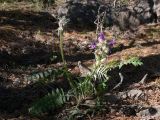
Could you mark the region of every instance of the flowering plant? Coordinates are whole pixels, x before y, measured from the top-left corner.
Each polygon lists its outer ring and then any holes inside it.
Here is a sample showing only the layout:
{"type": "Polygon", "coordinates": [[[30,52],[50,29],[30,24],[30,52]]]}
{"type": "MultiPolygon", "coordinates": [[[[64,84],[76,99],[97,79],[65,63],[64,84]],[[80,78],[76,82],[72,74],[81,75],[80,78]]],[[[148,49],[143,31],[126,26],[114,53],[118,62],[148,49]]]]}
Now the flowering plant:
{"type": "Polygon", "coordinates": [[[114,45],[115,43],[115,39],[110,40],[106,40],[105,36],[103,32],[99,33],[97,42],[95,42],[90,45],[91,49],[94,49],[95,50],[94,55],[95,53],[96,66],[100,64],[100,63],[105,61],[107,56],[111,51],[111,49],[114,45]]]}
{"type": "MultiPolygon", "coordinates": [[[[123,66],[129,64],[136,66],[142,65],[142,62],[138,59],[140,58],[135,57],[131,57],[131,56],[123,60],[119,59],[117,60],[107,61],[107,65],[106,62],[104,61],[106,61],[108,57],[111,52],[111,49],[114,47],[115,43],[116,43],[114,38],[107,40],[104,33],[102,32],[101,32],[98,34],[97,41],[91,44],[90,47],[90,48],[94,50],[95,58],[95,64],[93,64],[90,75],[93,80],[94,78],[94,82],[95,82],[93,86],[94,86],[94,93],[97,95],[101,94],[106,90],[107,86],[107,81],[109,80],[110,76],[109,77],[108,72],[118,67],[120,70],[122,67],[123,66]]],[[[92,83],[93,82],[89,83],[92,84],[92,83]]],[[[121,73],[120,74],[121,76],[121,73]]]]}

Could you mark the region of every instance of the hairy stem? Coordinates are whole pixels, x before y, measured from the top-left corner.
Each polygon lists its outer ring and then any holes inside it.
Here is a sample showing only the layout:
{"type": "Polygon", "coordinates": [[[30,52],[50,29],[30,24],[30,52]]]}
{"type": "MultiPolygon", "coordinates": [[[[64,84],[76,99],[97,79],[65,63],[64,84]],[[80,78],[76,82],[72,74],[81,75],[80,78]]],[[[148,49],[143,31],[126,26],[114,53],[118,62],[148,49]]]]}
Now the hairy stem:
{"type": "Polygon", "coordinates": [[[63,64],[64,68],[66,68],[66,64],[64,56],[63,45],[63,30],[61,30],[59,31],[60,39],[60,44],[59,48],[60,46],[60,51],[63,64]]]}

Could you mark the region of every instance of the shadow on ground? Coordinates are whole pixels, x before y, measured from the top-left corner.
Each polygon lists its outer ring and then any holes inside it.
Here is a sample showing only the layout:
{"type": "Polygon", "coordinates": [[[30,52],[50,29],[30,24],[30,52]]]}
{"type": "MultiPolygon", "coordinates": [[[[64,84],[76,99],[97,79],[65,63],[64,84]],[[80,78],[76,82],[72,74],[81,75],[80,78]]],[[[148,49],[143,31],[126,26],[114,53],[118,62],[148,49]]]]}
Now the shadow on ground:
{"type": "Polygon", "coordinates": [[[36,12],[30,11],[32,12],[26,12],[18,10],[13,10],[15,11],[0,11],[0,25],[3,26],[5,25],[12,26],[17,30],[17,29],[23,31],[27,30],[31,32],[31,31],[33,32],[39,30],[43,31],[43,32],[47,30],[47,31],[50,30],[57,29],[58,25],[56,21],[56,18],[55,18],[48,13],[46,12],[36,12]]]}
{"type": "Polygon", "coordinates": [[[1,46],[0,53],[0,61],[1,65],[5,64],[9,65],[14,64],[28,64],[26,65],[44,63],[48,62],[51,55],[53,51],[53,46],[49,45],[47,45],[42,41],[35,39],[35,32],[39,31],[47,33],[48,32],[52,33],[56,28],[57,30],[58,25],[55,18],[48,13],[46,12],[37,12],[29,11],[27,12],[18,10],[14,10],[12,11],[0,11],[0,37],[1,35],[0,42],[0,48],[1,46]]]}
{"type": "Polygon", "coordinates": [[[160,72],[160,55],[152,55],[150,56],[146,56],[148,57],[141,58],[143,63],[143,65],[138,67],[135,67],[131,65],[124,66],[121,70],[116,69],[115,71],[110,73],[111,74],[111,78],[112,78],[109,82],[109,89],[113,88],[115,85],[119,83],[120,79],[118,73],[121,72],[124,77],[123,84],[122,84],[120,89],[126,89],[126,88],[134,83],[136,83],[140,82],[143,77],[147,74],[148,74],[148,76],[146,80],[146,82],[149,82],[156,79],[153,77],[155,73],[160,72]]]}
{"type": "MultiPolygon", "coordinates": [[[[24,88],[16,88],[8,87],[10,88],[0,87],[0,112],[3,113],[14,114],[14,116],[17,115],[17,116],[21,114],[26,114],[28,108],[31,104],[32,102],[46,94],[42,89],[41,87],[37,87],[33,85],[31,85],[24,88]]],[[[143,66],[135,68],[136,67],[129,66],[125,66],[121,71],[125,78],[122,87],[127,85],[128,86],[136,82],[140,81],[147,72],[149,74],[149,78],[152,73],[149,73],[149,72],[146,68],[157,70],[159,70],[160,68],[160,63],[159,58],[160,60],[160,55],[152,55],[154,56],[150,56],[143,58],[142,59],[142,60],[144,64],[143,66]]],[[[56,85],[52,88],[57,87],[57,85],[56,85]]],[[[1,77],[1,81],[3,81],[2,79],[1,77]]],[[[62,81],[63,83],[64,85],[64,81],[62,81]]]]}

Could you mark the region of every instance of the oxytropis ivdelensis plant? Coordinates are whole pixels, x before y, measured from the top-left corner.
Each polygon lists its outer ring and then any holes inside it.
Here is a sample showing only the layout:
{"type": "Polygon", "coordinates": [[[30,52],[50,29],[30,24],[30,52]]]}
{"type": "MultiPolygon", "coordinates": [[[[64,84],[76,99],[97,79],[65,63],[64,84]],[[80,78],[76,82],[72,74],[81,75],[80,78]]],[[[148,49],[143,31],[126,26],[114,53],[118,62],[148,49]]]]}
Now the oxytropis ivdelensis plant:
{"type": "MultiPolygon", "coordinates": [[[[85,86],[90,87],[91,90],[87,90],[90,88],[86,88],[86,92],[82,91],[85,93],[89,93],[87,92],[91,91],[91,93],[87,95],[96,95],[98,98],[100,94],[101,96],[102,94],[102,93],[106,92],[107,84],[108,84],[107,80],[108,81],[110,77],[108,74],[108,72],[113,70],[115,68],[119,68],[120,70],[123,65],[131,64],[135,66],[142,65],[142,63],[138,57],[132,56],[127,56],[123,59],[114,60],[110,61],[108,61],[109,54],[111,54],[112,49],[114,46],[116,42],[115,38],[114,37],[111,39],[107,39],[104,32],[100,31],[98,34],[97,40],[90,45],[90,48],[94,50],[95,60],[95,61],[91,67],[89,72],[90,73],[86,74],[86,79],[84,79],[83,83],[82,81],[79,83],[84,84],[86,83],[90,85],[83,85],[85,86]]],[[[119,73],[121,78],[122,74],[120,73],[119,73]]],[[[80,84],[79,87],[81,86],[80,84]]],[[[84,93],[83,96],[84,98],[84,93]]],[[[83,86],[82,88],[84,88],[83,86]]]]}

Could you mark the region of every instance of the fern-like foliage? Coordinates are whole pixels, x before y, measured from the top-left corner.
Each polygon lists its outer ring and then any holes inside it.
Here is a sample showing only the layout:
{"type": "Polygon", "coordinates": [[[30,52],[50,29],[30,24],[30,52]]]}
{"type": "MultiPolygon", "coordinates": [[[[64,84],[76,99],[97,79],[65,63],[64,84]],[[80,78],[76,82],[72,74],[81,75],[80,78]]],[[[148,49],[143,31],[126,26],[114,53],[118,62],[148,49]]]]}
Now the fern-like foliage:
{"type": "Polygon", "coordinates": [[[73,89],[73,93],[72,94],[79,99],[78,101],[80,101],[81,98],[82,99],[86,99],[84,98],[88,96],[86,95],[91,95],[95,92],[93,92],[94,90],[94,86],[92,81],[90,80],[93,79],[89,76],[88,76],[86,77],[85,78],[85,79],[77,81],[75,81],[75,85],[78,87],[74,88],[73,89]]]}
{"type": "Polygon", "coordinates": [[[32,82],[36,82],[40,81],[43,82],[41,81],[46,82],[51,82],[55,81],[57,77],[62,76],[64,76],[64,69],[48,69],[42,72],[35,73],[27,77],[27,80],[32,82]]]}
{"type": "Polygon", "coordinates": [[[47,95],[40,99],[32,105],[33,106],[29,108],[29,113],[33,114],[34,115],[40,115],[47,112],[52,110],[52,111],[58,108],[63,106],[63,105],[66,101],[67,99],[63,90],[61,89],[55,89],[57,90],[53,91],[52,92],[47,94],[47,95]]]}
{"type": "Polygon", "coordinates": [[[118,67],[120,69],[125,65],[131,64],[135,66],[135,67],[139,66],[143,64],[141,60],[137,57],[130,57],[126,59],[121,61],[119,60],[116,61],[112,61],[106,64],[100,64],[100,65],[95,67],[92,72],[92,76],[93,76],[95,80],[98,79],[104,80],[108,80],[109,78],[108,74],[107,73],[113,69],[118,67]]]}
{"type": "Polygon", "coordinates": [[[92,74],[93,77],[94,75],[94,79],[97,80],[97,79],[101,80],[104,79],[102,80],[106,79],[107,81],[108,77],[107,75],[108,69],[108,68],[101,64],[102,65],[100,65],[96,68],[94,70],[92,74]]]}
{"type": "Polygon", "coordinates": [[[122,66],[130,64],[134,65],[135,67],[140,66],[143,64],[141,60],[137,57],[130,57],[125,60],[121,61],[118,67],[121,68],[122,68],[122,66]]]}

